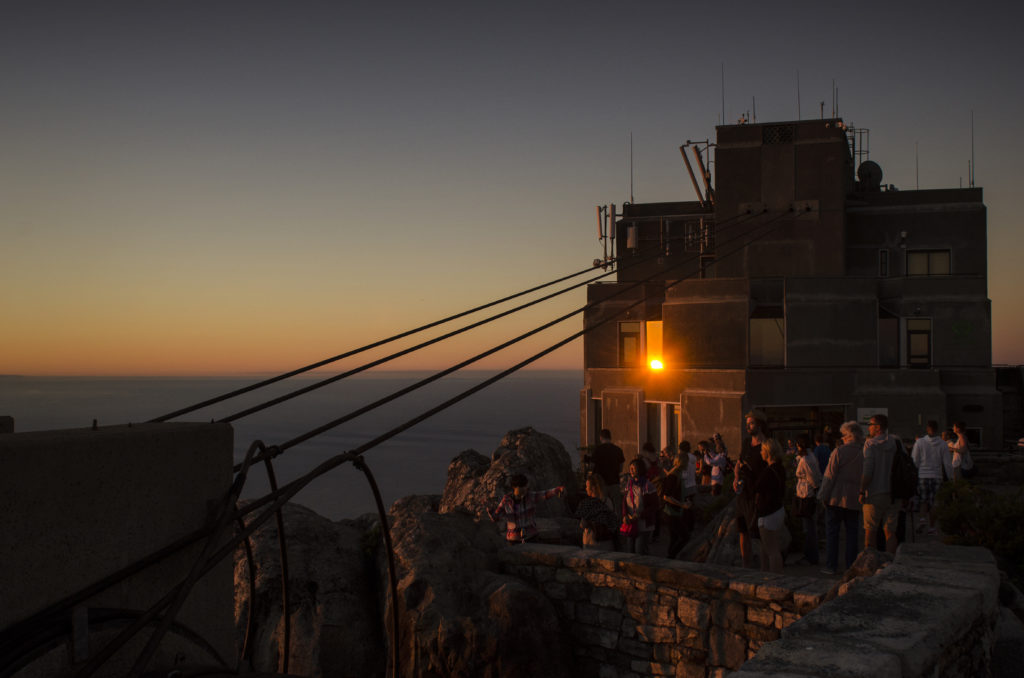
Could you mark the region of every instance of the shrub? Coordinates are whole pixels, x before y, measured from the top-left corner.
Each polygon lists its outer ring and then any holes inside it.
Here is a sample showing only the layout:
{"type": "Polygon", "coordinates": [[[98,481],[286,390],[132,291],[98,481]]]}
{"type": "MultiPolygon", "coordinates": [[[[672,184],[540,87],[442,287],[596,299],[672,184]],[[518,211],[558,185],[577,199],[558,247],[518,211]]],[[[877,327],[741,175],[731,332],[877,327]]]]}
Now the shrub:
{"type": "Polygon", "coordinates": [[[944,484],[937,496],[937,515],[946,543],[957,545],[982,546],[992,551],[1000,568],[1006,573],[1018,588],[1024,588],[1024,532],[1021,528],[1024,523],[1024,489],[1012,494],[1001,494],[963,480],[944,484]]]}

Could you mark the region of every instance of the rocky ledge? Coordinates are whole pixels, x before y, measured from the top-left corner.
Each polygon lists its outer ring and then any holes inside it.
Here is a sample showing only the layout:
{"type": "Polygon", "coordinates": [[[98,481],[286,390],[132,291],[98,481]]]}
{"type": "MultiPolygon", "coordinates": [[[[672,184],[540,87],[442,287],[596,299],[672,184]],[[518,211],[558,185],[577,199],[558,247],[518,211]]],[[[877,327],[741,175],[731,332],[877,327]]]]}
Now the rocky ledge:
{"type": "MultiPolygon", "coordinates": [[[[449,465],[447,481],[442,495],[406,497],[394,503],[388,515],[397,571],[397,605],[392,601],[379,521],[375,515],[333,522],[295,503],[283,507],[288,559],[288,664],[284,665],[285,642],[280,549],[276,522],[268,521],[252,535],[253,575],[243,548],[235,554],[236,626],[253,670],[287,672],[295,675],[354,677],[383,676],[392,650],[388,644],[391,613],[397,607],[400,622],[399,655],[402,675],[500,678],[526,675],[571,676],[571,657],[551,601],[522,581],[501,573],[500,551],[508,548],[499,530],[484,513],[510,490],[510,476],[524,472],[535,489],[565,485],[573,497],[576,481],[569,454],[555,438],[528,428],[507,433],[490,458],[470,449],[458,455],[449,465]],[[250,601],[250,580],[255,584],[255,595],[250,601]]],[[[537,513],[544,537],[553,541],[574,539],[576,524],[565,501],[557,497],[542,504],[537,513]]]]}

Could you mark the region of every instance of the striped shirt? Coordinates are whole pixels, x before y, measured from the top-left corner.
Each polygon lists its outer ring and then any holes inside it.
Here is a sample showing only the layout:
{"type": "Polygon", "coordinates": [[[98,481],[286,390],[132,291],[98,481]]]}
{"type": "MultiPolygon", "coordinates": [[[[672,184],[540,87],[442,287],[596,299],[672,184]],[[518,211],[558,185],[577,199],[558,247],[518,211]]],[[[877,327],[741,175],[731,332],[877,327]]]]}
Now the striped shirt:
{"type": "Polygon", "coordinates": [[[536,536],[538,532],[535,522],[536,507],[538,502],[556,496],[562,488],[557,487],[543,491],[529,492],[521,499],[517,500],[512,492],[505,495],[491,516],[492,520],[496,522],[502,516],[506,522],[506,539],[510,542],[521,542],[536,536]]]}

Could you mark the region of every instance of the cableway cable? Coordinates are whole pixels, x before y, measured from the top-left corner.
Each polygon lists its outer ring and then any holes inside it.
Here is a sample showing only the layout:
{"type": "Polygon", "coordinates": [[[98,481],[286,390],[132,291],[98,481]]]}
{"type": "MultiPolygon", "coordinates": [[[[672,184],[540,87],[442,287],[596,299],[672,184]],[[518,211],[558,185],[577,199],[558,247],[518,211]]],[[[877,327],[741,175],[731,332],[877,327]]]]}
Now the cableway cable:
{"type": "MultiPolygon", "coordinates": [[[[592,271],[594,267],[592,266],[553,280],[504,297],[391,336],[273,377],[152,419],[151,423],[164,422],[175,418],[273,384],[366,351],[492,307],[565,281],[592,271]]],[[[606,263],[614,263],[618,259],[613,259],[606,263]]]]}
{"type": "MultiPolygon", "coordinates": [[[[341,453],[319,465],[308,473],[282,487],[278,491],[251,502],[239,511],[223,510],[215,521],[216,527],[198,531],[209,536],[203,555],[185,581],[173,590],[151,609],[158,611],[169,605],[177,606],[183,598],[182,588],[191,588],[192,583],[230,553],[260,525],[268,519],[283,505],[315,478],[348,461],[358,462],[365,452],[444,410],[571,342],[588,332],[616,319],[620,314],[615,314],[591,324],[509,368],[493,376],[348,452],[341,453]],[[242,530],[213,553],[209,550],[227,521],[238,520],[268,504],[273,503],[268,510],[253,517],[242,530]]],[[[244,484],[248,468],[267,449],[260,443],[251,447],[229,493],[227,506],[232,507],[244,484]]],[[[753,242],[762,238],[778,227],[772,227],[748,239],[737,248],[717,258],[715,263],[742,250],[753,242]]],[[[766,228],[786,214],[782,214],[755,228],[766,228]]],[[[668,290],[689,278],[692,274],[666,285],[668,290]]],[[[202,534],[193,533],[188,539],[189,543],[201,538],[202,534]]],[[[621,290],[625,291],[649,281],[645,279],[621,290]]],[[[622,311],[646,302],[640,299],[622,311]]],[[[135,668],[145,665],[141,656],[135,668]]],[[[663,269],[655,275],[665,275],[663,269]]],[[[173,619],[173,613],[165,618],[173,619]]],[[[169,546],[160,551],[166,552],[169,546]]]]}

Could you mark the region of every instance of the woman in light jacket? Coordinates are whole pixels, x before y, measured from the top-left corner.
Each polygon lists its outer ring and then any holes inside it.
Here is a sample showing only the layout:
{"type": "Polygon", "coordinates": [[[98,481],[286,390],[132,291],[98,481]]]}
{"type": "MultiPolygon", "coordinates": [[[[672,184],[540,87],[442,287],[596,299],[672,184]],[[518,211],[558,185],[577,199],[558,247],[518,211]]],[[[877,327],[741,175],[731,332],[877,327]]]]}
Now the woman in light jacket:
{"type": "Polygon", "coordinates": [[[815,455],[809,453],[809,440],[807,435],[801,435],[798,439],[796,453],[798,461],[795,473],[796,483],[795,491],[797,506],[797,515],[801,516],[805,538],[805,547],[804,558],[810,565],[819,565],[819,548],[818,544],[816,506],[817,506],[816,493],[822,482],[822,476],[819,470],[815,455]]]}
{"type": "Polygon", "coordinates": [[[826,568],[821,572],[834,575],[838,569],[838,542],[840,526],[844,526],[846,533],[846,568],[851,567],[859,552],[858,532],[861,523],[860,504],[858,500],[863,464],[863,431],[856,421],[848,421],[840,426],[842,443],[831,456],[821,484],[819,495],[826,508],[825,522],[826,528],[826,568]]]}

